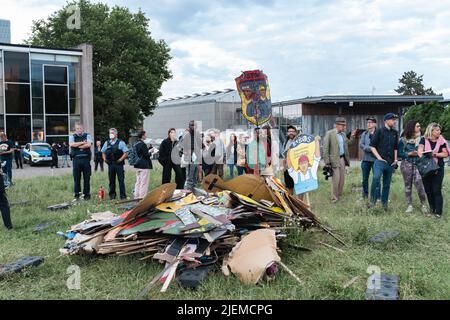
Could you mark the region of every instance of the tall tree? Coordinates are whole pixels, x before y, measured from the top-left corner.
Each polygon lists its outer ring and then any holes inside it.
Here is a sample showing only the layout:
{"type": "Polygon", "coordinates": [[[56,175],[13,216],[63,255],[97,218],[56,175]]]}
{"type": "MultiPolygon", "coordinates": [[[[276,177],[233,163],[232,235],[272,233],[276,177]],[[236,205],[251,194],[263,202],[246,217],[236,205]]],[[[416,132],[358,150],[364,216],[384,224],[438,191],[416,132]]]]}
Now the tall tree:
{"type": "Polygon", "coordinates": [[[152,38],[149,29],[149,20],[140,9],[137,13],[132,13],[128,8],[116,6],[111,8],[101,3],[92,3],[88,0],[80,0],[67,3],[64,7],[47,18],[33,22],[32,34],[27,43],[34,45],[65,48],[71,48],[83,43],[93,44],[94,105],[95,131],[97,135],[107,136],[107,128],[116,127],[124,139],[128,139],[130,131],[138,128],[146,115],[150,115],[157,104],[157,100],[161,95],[160,89],[163,83],[172,77],[168,65],[170,58],[169,49],[166,43],[162,40],[157,41],[152,38]],[[77,5],[80,9],[81,23],[81,29],[69,29],[66,24],[73,11],[67,10],[68,6],[77,5]]]}
{"type": "Polygon", "coordinates": [[[399,81],[400,84],[397,89],[394,90],[401,95],[436,95],[431,87],[426,89],[423,83],[423,75],[419,75],[413,71],[409,71],[404,73],[402,77],[399,81]]]}

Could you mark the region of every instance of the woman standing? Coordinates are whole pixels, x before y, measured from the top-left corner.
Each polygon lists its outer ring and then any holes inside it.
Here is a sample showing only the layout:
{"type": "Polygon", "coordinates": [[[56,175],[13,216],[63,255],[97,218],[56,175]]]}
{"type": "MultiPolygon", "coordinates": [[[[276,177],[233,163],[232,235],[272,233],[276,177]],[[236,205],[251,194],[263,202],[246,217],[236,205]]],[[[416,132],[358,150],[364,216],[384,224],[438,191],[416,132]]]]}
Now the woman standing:
{"type": "Polygon", "coordinates": [[[230,141],[228,145],[227,144],[226,155],[226,161],[227,165],[229,168],[230,174],[229,174],[231,179],[234,178],[234,167],[236,166],[237,162],[237,138],[235,134],[234,133],[230,135],[230,141]]]}
{"type": "Polygon", "coordinates": [[[145,141],[147,140],[147,136],[145,131],[141,131],[138,135],[138,142],[136,142],[134,146],[137,158],[136,164],[133,166],[137,169],[136,174],[136,181],[134,195],[134,199],[141,199],[145,197],[148,191],[149,182],[150,176],[150,170],[153,169],[151,158],[152,147],[150,144],[150,150],[145,141]]]}
{"type": "Polygon", "coordinates": [[[434,214],[436,218],[442,217],[443,205],[442,187],[444,175],[444,163],[443,159],[449,156],[447,143],[445,139],[441,134],[441,128],[439,124],[435,123],[428,124],[425,135],[421,140],[419,145],[418,152],[419,157],[429,156],[438,164],[439,170],[435,173],[423,178],[423,182],[432,214],[434,214]]]}
{"type": "Polygon", "coordinates": [[[245,138],[244,134],[240,134],[242,135],[239,135],[239,142],[237,145],[237,160],[236,167],[237,165],[238,176],[242,175],[242,174],[246,173],[246,164],[247,166],[246,159],[246,147],[245,138]]]}
{"type": "Polygon", "coordinates": [[[421,176],[417,168],[416,164],[418,157],[418,149],[421,138],[421,124],[414,120],[410,120],[406,125],[398,146],[398,153],[400,158],[402,159],[400,169],[404,180],[405,190],[405,194],[408,206],[405,213],[412,213],[414,209],[412,205],[412,192],[413,184],[415,185],[422,207],[422,211],[424,214],[428,213],[428,209],[426,205],[426,199],[427,199],[421,176]]]}

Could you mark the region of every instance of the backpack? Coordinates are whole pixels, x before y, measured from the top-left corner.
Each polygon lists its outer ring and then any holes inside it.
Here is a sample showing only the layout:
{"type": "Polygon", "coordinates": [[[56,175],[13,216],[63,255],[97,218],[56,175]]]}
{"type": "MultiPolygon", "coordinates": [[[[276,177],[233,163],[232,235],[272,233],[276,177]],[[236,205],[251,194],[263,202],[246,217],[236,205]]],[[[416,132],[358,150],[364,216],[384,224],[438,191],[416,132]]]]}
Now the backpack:
{"type": "Polygon", "coordinates": [[[139,159],[139,158],[136,151],[135,145],[133,145],[132,148],[129,149],[128,154],[128,161],[131,166],[135,166],[139,159]]]}

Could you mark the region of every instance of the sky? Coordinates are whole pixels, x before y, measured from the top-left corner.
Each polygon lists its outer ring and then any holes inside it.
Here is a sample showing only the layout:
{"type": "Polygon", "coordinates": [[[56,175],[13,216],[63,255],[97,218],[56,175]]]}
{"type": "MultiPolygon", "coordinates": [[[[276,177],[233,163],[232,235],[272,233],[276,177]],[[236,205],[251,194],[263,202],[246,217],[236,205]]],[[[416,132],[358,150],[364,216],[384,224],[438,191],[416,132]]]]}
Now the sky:
{"type": "MultiPolygon", "coordinates": [[[[134,11],[142,9],[150,20],[150,30],[154,39],[164,39],[170,47],[173,58],[169,64],[174,77],[162,86],[163,99],[235,87],[234,79],[245,70],[261,69],[268,75],[271,90],[272,102],[313,96],[337,94],[395,94],[394,90],[398,85],[398,80],[405,71],[413,70],[424,75],[425,86],[433,88],[435,92],[450,98],[450,0],[431,1],[427,0],[303,0],[160,0],[142,1],[102,0],[103,3],[128,7],[134,11]]],[[[32,20],[47,17],[65,4],[66,0],[0,0],[0,18],[12,20],[12,43],[20,43],[30,35],[32,20]]]]}

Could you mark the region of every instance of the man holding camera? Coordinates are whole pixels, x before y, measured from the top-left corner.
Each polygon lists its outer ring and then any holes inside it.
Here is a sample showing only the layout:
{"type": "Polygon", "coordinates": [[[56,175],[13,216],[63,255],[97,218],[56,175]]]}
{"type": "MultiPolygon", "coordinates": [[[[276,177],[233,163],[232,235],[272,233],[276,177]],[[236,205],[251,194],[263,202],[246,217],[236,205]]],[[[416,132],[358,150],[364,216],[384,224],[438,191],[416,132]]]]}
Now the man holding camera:
{"type": "Polygon", "coordinates": [[[373,168],[373,177],[371,191],[371,200],[368,206],[371,209],[375,204],[377,199],[380,198],[380,191],[381,177],[383,177],[383,185],[381,195],[381,200],[383,208],[386,212],[388,209],[388,201],[392,176],[394,170],[398,168],[397,157],[399,134],[394,128],[397,122],[398,116],[392,113],[389,113],[384,116],[384,126],[376,130],[371,140],[370,146],[373,154],[376,158],[373,168]]]}

